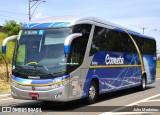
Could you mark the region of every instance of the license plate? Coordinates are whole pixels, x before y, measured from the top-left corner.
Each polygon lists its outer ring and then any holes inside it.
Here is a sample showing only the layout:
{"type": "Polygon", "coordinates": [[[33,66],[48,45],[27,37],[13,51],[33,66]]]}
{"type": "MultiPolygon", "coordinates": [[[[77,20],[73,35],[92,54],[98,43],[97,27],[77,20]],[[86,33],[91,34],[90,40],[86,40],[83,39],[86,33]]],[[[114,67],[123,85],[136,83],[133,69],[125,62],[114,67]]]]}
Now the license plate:
{"type": "Polygon", "coordinates": [[[37,97],[35,98],[39,97],[39,94],[37,93],[29,93],[29,96],[32,97],[37,97]]]}

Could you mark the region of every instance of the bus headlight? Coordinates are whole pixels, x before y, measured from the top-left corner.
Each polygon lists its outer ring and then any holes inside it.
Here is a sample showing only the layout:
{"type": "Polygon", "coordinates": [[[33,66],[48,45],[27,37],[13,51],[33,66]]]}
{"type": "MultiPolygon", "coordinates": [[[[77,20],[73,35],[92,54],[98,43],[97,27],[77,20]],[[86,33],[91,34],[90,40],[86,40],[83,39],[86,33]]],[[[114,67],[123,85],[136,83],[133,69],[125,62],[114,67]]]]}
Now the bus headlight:
{"type": "Polygon", "coordinates": [[[52,85],[51,84],[51,88],[55,89],[56,88],[62,87],[63,86],[62,83],[63,82],[59,83],[56,84],[52,85]]]}
{"type": "Polygon", "coordinates": [[[69,80],[66,80],[62,82],[64,86],[65,85],[69,83],[69,80]]]}
{"type": "Polygon", "coordinates": [[[51,89],[52,87],[53,89],[61,87],[69,83],[69,80],[64,80],[66,81],[61,82],[51,85],[51,89]]]}

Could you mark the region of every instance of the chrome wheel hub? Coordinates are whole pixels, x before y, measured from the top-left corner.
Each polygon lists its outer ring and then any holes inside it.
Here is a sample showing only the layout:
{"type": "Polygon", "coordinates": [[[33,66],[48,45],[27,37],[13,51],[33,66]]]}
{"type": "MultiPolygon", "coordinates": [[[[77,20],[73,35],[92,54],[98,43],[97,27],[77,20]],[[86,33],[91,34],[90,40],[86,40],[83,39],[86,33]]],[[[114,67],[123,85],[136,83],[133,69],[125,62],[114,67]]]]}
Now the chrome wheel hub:
{"type": "Polygon", "coordinates": [[[145,83],[145,79],[143,79],[143,89],[144,89],[146,84],[145,83]]]}
{"type": "Polygon", "coordinates": [[[94,99],[96,93],[95,90],[94,86],[91,86],[89,89],[89,95],[90,99],[94,99]]]}

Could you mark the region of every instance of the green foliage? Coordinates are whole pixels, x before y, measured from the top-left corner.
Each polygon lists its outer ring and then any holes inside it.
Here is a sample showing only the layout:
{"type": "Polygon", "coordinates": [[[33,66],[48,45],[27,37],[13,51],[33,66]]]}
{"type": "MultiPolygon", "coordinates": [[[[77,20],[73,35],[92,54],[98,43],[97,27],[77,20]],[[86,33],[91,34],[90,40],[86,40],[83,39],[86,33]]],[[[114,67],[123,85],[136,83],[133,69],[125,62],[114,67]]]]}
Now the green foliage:
{"type": "Polygon", "coordinates": [[[19,33],[19,32],[22,26],[21,22],[20,24],[18,24],[13,20],[9,20],[11,21],[6,21],[4,25],[5,29],[4,27],[5,32],[9,35],[7,36],[16,35],[19,33]]]}
{"type": "Polygon", "coordinates": [[[157,77],[160,77],[160,61],[158,59],[157,63],[156,74],[157,77]]]}
{"type": "MultiPolygon", "coordinates": [[[[11,62],[13,54],[15,43],[14,41],[10,41],[12,42],[8,42],[7,45],[7,51],[6,55],[4,55],[9,62],[11,62]]],[[[0,32],[0,48],[2,48],[2,45],[3,41],[7,36],[7,34],[3,33],[0,32]]],[[[3,62],[2,57],[2,50],[0,50],[0,62],[3,62]]]]}
{"type": "Polygon", "coordinates": [[[158,59],[157,64],[157,68],[160,68],[160,61],[158,59]]]}
{"type": "MultiPolygon", "coordinates": [[[[3,41],[7,36],[8,35],[3,32],[0,32],[0,47],[2,47],[2,43],[3,41]]],[[[2,62],[2,50],[0,50],[0,59],[2,62]]]]}
{"type": "Polygon", "coordinates": [[[0,39],[5,39],[7,36],[7,34],[3,32],[0,32],[0,39]]]}
{"type": "MultiPolygon", "coordinates": [[[[6,81],[8,82],[10,77],[9,76],[9,72],[10,74],[9,67],[10,69],[9,64],[11,63],[13,55],[15,43],[14,39],[13,41],[8,42],[7,45],[7,52],[6,54],[2,54],[2,50],[0,50],[0,62],[1,64],[4,63],[6,70],[5,68],[5,73],[6,81]]],[[[0,33],[0,46],[2,49],[2,44],[4,39],[9,36],[16,35],[18,34],[21,28],[21,24],[18,24],[13,20],[9,21],[6,21],[6,22],[4,26],[4,32],[0,33]]]]}
{"type": "MultiPolygon", "coordinates": [[[[5,38],[9,36],[15,35],[19,35],[18,34],[21,28],[22,24],[21,23],[19,24],[16,23],[16,21],[12,20],[8,21],[6,21],[4,25],[4,32],[0,32],[0,49],[2,47],[2,43],[5,38]]],[[[5,57],[6,61],[11,62],[13,54],[15,43],[14,39],[13,41],[8,42],[7,45],[7,51],[6,55],[3,55],[5,57]]],[[[2,50],[0,50],[0,61],[2,62],[5,60],[2,59],[2,50]]]]}

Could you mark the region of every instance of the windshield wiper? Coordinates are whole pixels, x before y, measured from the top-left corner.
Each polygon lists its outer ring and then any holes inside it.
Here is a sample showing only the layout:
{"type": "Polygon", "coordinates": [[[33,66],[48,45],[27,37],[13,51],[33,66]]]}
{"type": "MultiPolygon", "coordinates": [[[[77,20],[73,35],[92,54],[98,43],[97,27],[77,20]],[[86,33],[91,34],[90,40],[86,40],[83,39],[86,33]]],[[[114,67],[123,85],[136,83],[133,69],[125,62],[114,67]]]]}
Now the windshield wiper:
{"type": "Polygon", "coordinates": [[[49,73],[51,75],[54,77],[61,74],[64,74],[65,71],[61,71],[56,73],[51,73],[49,69],[44,65],[36,65],[36,67],[42,67],[46,69],[49,73]]]}
{"type": "Polygon", "coordinates": [[[66,71],[62,71],[52,74],[55,75],[64,74],[65,72],[66,71]]]}
{"type": "Polygon", "coordinates": [[[34,68],[39,67],[43,67],[46,71],[47,69],[47,72],[51,75],[53,76],[51,77],[55,77],[45,65],[41,65],[35,64],[37,65],[33,64],[32,65],[30,64],[29,66],[34,66],[34,68]]]}
{"type": "MultiPolygon", "coordinates": [[[[16,68],[15,69],[12,69],[12,71],[27,75],[26,72],[24,72],[25,69],[23,67],[20,67],[20,66],[16,66],[16,68]],[[18,68],[16,69],[16,68],[18,68]],[[18,69],[18,70],[17,70],[18,69]]],[[[27,70],[34,71],[33,69],[27,69],[27,70]]]]}

